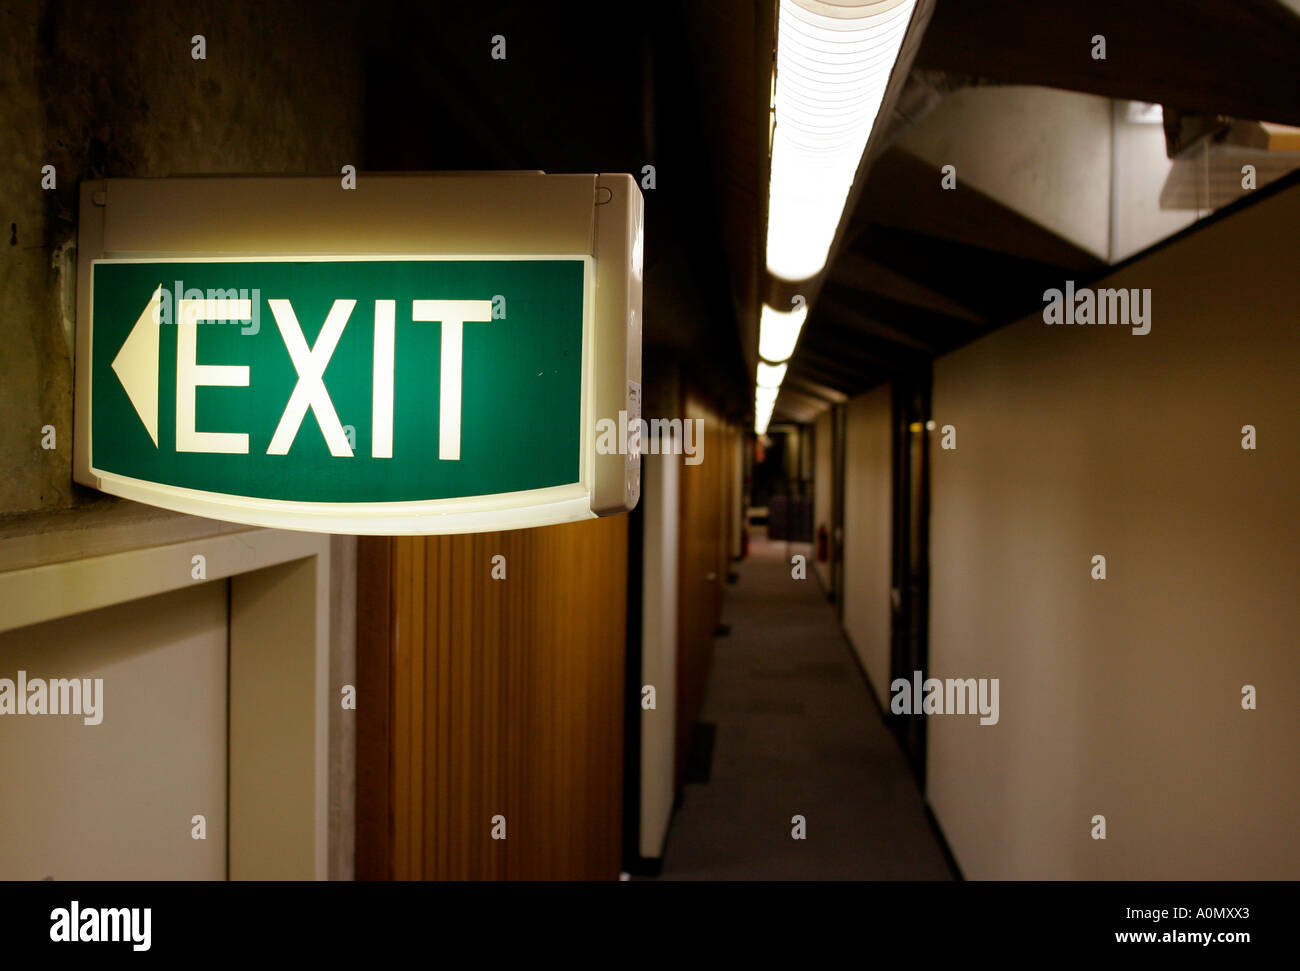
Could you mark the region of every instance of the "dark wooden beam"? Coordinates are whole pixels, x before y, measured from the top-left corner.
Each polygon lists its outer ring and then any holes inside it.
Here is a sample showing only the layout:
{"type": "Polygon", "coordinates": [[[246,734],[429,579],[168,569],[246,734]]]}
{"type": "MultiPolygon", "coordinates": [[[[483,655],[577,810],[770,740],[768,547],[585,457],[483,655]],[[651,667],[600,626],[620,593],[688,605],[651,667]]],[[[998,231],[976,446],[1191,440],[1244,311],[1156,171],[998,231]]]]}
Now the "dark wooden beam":
{"type": "Polygon", "coordinates": [[[1041,302],[1042,294],[1047,287],[1060,285],[1066,278],[1083,279],[1096,272],[1064,268],[1051,262],[1017,257],[982,247],[940,239],[917,232],[872,224],[866,228],[854,245],[854,249],[868,258],[882,263],[923,285],[971,307],[992,326],[999,326],[1023,315],[1041,302]]]}
{"type": "Polygon", "coordinates": [[[842,362],[819,353],[812,349],[801,349],[791,362],[787,374],[786,380],[804,380],[821,386],[825,386],[847,395],[858,384],[860,368],[851,366],[845,366],[842,362]]]}
{"type": "Polygon", "coordinates": [[[828,288],[833,285],[847,291],[878,296],[900,304],[939,314],[949,318],[975,324],[983,323],[981,318],[964,305],[918,283],[852,250],[843,250],[837,257],[827,283],[828,288]]]}
{"type": "Polygon", "coordinates": [[[848,326],[867,332],[910,348],[932,354],[983,333],[989,326],[982,319],[974,324],[893,300],[873,293],[846,290],[835,283],[824,288],[818,310],[848,326]]]}
{"type": "Polygon", "coordinates": [[[973,75],[1006,83],[1038,85],[1170,105],[1192,112],[1229,115],[1237,118],[1300,124],[1300,91],[1297,82],[1300,59],[1300,16],[1276,0],[1056,0],[984,0],[980,3],[948,2],[937,4],[915,63],[920,68],[973,75]],[[1105,36],[1106,60],[1092,58],[1093,36],[1105,36]]]}
{"type": "Polygon", "coordinates": [[[911,367],[930,358],[932,354],[926,350],[916,349],[874,336],[850,326],[846,326],[820,315],[804,336],[799,349],[801,354],[806,349],[831,360],[837,360],[853,368],[871,368],[888,370],[911,367]]]}

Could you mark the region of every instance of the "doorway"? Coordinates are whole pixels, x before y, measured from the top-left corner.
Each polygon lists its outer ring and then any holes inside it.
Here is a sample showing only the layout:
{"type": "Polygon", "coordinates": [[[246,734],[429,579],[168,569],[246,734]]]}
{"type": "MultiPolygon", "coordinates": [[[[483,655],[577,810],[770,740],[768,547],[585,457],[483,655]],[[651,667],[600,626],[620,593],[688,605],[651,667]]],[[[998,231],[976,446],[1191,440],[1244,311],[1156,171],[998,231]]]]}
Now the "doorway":
{"type": "MultiPolygon", "coordinates": [[[[929,555],[930,450],[929,445],[932,372],[928,366],[893,382],[893,553],[891,595],[891,683],[900,677],[910,683],[916,671],[927,677],[930,572],[929,555]]],[[[919,787],[925,791],[926,718],[920,714],[890,715],[887,720],[897,736],[919,787]]]]}

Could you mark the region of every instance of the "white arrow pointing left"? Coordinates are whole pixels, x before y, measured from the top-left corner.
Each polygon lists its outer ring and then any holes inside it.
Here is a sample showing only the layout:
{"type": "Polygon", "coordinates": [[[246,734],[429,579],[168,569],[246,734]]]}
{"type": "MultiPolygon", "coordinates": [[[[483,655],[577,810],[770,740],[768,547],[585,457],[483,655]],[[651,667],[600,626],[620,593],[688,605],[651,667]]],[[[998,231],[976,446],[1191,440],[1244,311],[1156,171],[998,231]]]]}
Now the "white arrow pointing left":
{"type": "Polygon", "coordinates": [[[162,289],[161,284],[153,294],[118,353],[111,366],[156,447],[158,443],[159,344],[160,321],[159,317],[160,297],[162,289]]]}

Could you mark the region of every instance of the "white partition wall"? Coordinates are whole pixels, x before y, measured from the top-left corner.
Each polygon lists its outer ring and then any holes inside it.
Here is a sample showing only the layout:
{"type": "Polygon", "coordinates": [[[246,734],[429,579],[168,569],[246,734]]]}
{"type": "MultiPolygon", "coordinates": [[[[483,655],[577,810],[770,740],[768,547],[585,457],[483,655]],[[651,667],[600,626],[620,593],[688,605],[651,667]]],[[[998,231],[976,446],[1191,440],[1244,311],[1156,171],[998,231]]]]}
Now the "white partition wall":
{"type": "MultiPolygon", "coordinates": [[[[643,497],[644,524],[642,650],[642,684],[655,686],[656,708],[641,711],[641,791],[639,855],[656,860],[662,856],[674,799],[674,770],[676,702],[677,609],[680,457],[673,454],[648,454],[643,457],[645,485],[643,497]]],[[[671,453],[671,447],[660,450],[671,453]]]]}
{"type": "Polygon", "coordinates": [[[7,714],[0,719],[0,768],[5,797],[0,798],[0,880],[225,879],[227,862],[227,686],[228,592],[226,580],[216,580],[0,633],[0,678],[61,686],[42,702],[77,702],[73,713],[7,714]],[[194,839],[195,814],[203,816],[203,839],[194,839]]]}
{"type": "Polygon", "coordinates": [[[928,798],[966,877],[978,879],[1293,879],[1300,871],[1294,807],[1300,802],[1300,665],[1297,661],[1300,463],[1296,378],[1300,349],[1295,300],[1300,188],[1291,188],[1124,267],[1097,286],[1150,289],[1151,331],[1142,336],[1120,327],[1050,327],[1034,314],[935,362],[933,391],[934,421],[955,427],[956,449],[943,450],[932,435],[930,672],[937,678],[1000,678],[998,724],[961,716],[929,720],[928,798]],[[1105,816],[1106,840],[1093,839],[1094,816],[1105,816]],[[1255,710],[1241,705],[1247,684],[1258,692],[1255,710]],[[1241,447],[1247,424],[1256,429],[1256,448],[1241,447]],[[1106,579],[1093,579],[1098,555],[1105,557],[1106,579]]]}
{"type": "MultiPolygon", "coordinates": [[[[55,762],[76,775],[81,760],[92,759],[92,781],[119,766],[115,785],[58,786],[84,800],[59,805],[52,825],[30,829],[44,790],[5,787],[5,804],[27,828],[0,827],[0,878],[52,877],[325,879],[328,875],[329,795],[329,719],[338,696],[330,684],[330,536],[253,528],[83,558],[0,569],[0,677],[104,678],[103,720],[70,742],[64,735],[78,725],[32,726],[30,719],[67,719],[64,715],[6,715],[0,718],[0,777],[35,780],[55,762]],[[54,842],[68,831],[98,833],[71,863],[54,842]],[[194,840],[195,815],[203,815],[206,839],[194,840]],[[101,742],[112,750],[95,759],[101,742]]],[[[32,542],[0,539],[0,564],[15,549],[28,556],[32,542]]]]}
{"type": "Polygon", "coordinates": [[[851,400],[846,407],[844,518],[844,587],[843,626],[869,677],[881,706],[888,709],[890,670],[890,601],[892,535],[891,386],[884,385],[851,400]]]}

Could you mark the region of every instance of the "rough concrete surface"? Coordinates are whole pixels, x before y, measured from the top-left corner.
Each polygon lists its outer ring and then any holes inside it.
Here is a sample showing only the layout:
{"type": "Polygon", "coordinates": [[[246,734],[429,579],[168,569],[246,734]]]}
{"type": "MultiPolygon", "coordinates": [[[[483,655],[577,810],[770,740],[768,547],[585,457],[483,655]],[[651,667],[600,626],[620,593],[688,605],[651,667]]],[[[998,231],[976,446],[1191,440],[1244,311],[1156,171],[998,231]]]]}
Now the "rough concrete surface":
{"type": "Polygon", "coordinates": [[[39,2],[19,0],[0,9],[0,143],[0,198],[4,205],[0,267],[0,516],[110,501],[71,482],[73,363],[70,325],[62,309],[75,291],[75,278],[65,286],[57,266],[62,249],[76,242],[78,183],[105,177],[154,177],[183,174],[336,173],[347,162],[361,168],[363,83],[353,34],[361,6],[341,3],[284,4],[39,2]],[[55,165],[56,188],[42,189],[42,165],[55,165]],[[191,38],[205,36],[206,60],[193,58],[191,38]],[[54,426],[56,449],[42,449],[42,427],[54,426]]]}

